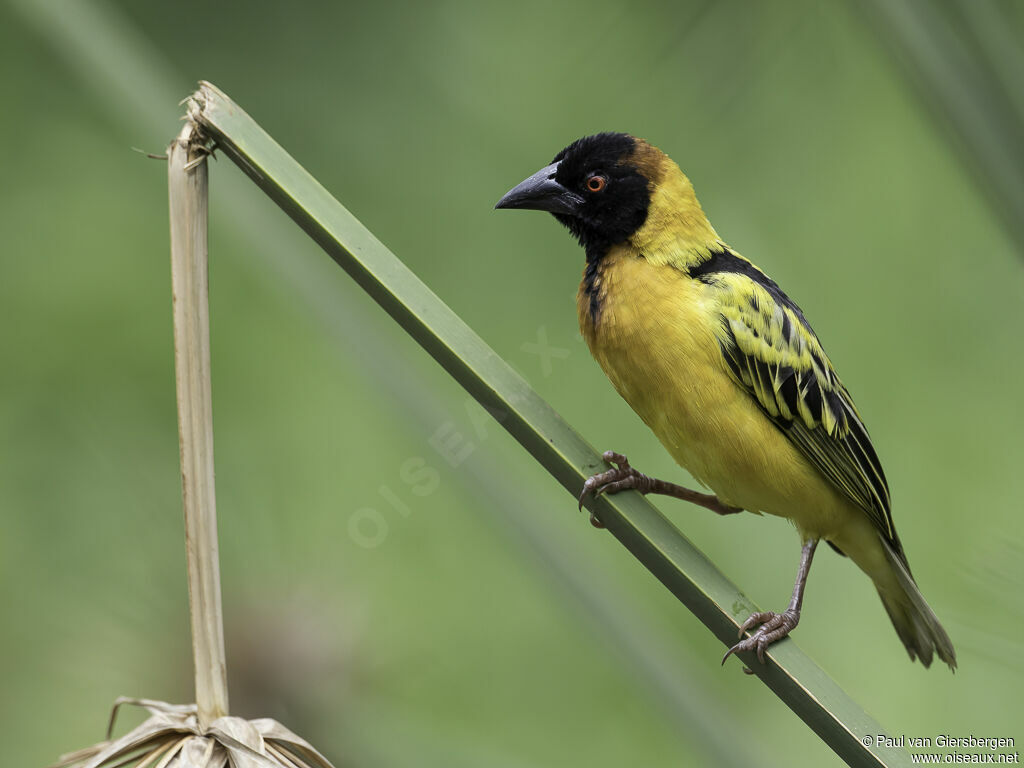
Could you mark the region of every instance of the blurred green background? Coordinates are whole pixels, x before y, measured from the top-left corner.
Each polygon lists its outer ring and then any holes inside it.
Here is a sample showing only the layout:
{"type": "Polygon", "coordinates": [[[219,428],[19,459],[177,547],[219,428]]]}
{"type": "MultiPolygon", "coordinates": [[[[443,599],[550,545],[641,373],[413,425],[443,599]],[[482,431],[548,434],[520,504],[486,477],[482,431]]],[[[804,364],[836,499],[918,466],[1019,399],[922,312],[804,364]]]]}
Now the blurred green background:
{"type": "MultiPolygon", "coordinates": [[[[867,420],[893,489],[895,519],[922,589],[958,646],[959,672],[910,664],[867,578],[828,550],[816,561],[796,642],[893,734],[1024,737],[1020,692],[1024,622],[1021,321],[1024,317],[1023,251],[971,151],[893,51],[884,20],[845,4],[643,3],[154,3],[12,0],[0,6],[3,165],[0,366],[0,719],[6,765],[35,766],[101,738],[109,706],[121,694],[184,702],[192,695],[174,392],[164,165],[130,150],[164,151],[197,79],[210,79],[246,109],[598,448],[622,450],[647,473],[688,481],[605,380],[578,337],[573,300],[583,255],[550,217],[491,211],[496,198],[578,136],[601,130],[627,130],[657,143],[686,169],[719,233],[781,283],[814,323],[867,420]]],[[[211,287],[218,496],[231,697],[235,714],[278,717],[342,766],[831,765],[839,760],[758,681],[719,663],[721,644],[607,534],[593,530],[560,488],[236,169],[225,160],[212,164],[211,287]],[[463,441],[457,457],[436,448],[455,433],[463,441]]],[[[725,520],[672,500],[657,503],[758,604],[777,609],[789,599],[799,543],[785,521],[750,516],[725,520]]],[[[998,35],[1012,58],[1024,31],[1020,4],[998,4],[998,35]]]]}

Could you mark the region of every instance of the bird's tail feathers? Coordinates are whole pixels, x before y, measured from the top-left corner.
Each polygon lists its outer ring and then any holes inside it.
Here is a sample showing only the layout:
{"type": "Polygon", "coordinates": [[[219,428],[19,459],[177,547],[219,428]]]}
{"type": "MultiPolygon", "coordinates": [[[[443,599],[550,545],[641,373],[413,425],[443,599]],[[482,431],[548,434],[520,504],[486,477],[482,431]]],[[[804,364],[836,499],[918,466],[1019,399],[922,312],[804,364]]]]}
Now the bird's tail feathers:
{"type": "Polygon", "coordinates": [[[892,547],[883,539],[882,544],[890,564],[894,579],[884,587],[878,586],[879,596],[893,624],[911,659],[919,658],[925,667],[929,667],[935,654],[954,671],[956,667],[956,656],[951,640],[918,588],[914,580],[892,547]]]}

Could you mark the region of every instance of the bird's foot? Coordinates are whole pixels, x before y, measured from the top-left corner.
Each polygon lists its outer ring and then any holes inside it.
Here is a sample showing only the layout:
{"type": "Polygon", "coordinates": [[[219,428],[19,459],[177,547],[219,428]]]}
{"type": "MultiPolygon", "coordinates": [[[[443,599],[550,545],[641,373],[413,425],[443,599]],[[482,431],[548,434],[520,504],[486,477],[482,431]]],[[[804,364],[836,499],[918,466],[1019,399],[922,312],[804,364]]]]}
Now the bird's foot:
{"type": "MultiPolygon", "coordinates": [[[[653,480],[630,466],[628,459],[625,455],[612,451],[607,451],[602,454],[603,461],[617,466],[604,472],[594,474],[584,484],[579,500],[580,511],[587,496],[592,495],[595,499],[603,494],[614,494],[624,490],[637,490],[642,493],[648,493],[653,480]]],[[[599,529],[605,527],[595,515],[591,512],[590,523],[599,529]]]]}
{"type": "Polygon", "coordinates": [[[594,474],[584,484],[579,500],[579,506],[580,510],[588,494],[596,498],[603,494],[613,494],[626,490],[636,490],[645,494],[652,490],[655,480],[641,473],[631,466],[626,456],[613,451],[607,451],[602,454],[603,461],[617,466],[604,472],[594,474]]]}
{"type": "Polygon", "coordinates": [[[800,612],[789,609],[781,613],[770,611],[753,613],[739,629],[739,637],[743,637],[746,632],[759,624],[761,625],[751,636],[741,641],[729,649],[722,660],[723,665],[731,654],[743,651],[756,651],[759,661],[765,663],[764,652],[770,645],[788,635],[798,625],[800,612]]]}
{"type": "MultiPolygon", "coordinates": [[[[613,494],[625,490],[635,490],[645,495],[650,493],[666,495],[705,507],[721,515],[740,513],[743,509],[723,503],[714,495],[697,492],[672,483],[647,476],[632,468],[625,456],[613,451],[607,451],[601,456],[605,461],[616,466],[612,469],[591,476],[585,483],[579,499],[579,505],[581,510],[586,497],[591,494],[596,498],[603,494],[613,494]]],[[[591,522],[597,527],[605,527],[591,514],[591,522]]]]}

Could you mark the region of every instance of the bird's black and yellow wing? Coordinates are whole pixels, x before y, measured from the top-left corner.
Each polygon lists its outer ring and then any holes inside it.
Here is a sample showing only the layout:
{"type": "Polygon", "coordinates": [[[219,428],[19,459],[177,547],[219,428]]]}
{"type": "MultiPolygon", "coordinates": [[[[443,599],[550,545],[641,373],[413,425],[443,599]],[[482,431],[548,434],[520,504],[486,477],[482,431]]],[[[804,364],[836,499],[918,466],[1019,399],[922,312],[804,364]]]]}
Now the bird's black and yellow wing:
{"type": "Polygon", "coordinates": [[[717,288],[722,322],[717,332],[722,353],[731,372],[782,432],[835,487],[858,505],[868,516],[906,565],[906,561],[891,518],[889,489],[878,458],[855,406],[799,307],[783,293],[776,284],[745,259],[726,249],[712,253],[710,259],[688,270],[691,277],[717,288]]]}

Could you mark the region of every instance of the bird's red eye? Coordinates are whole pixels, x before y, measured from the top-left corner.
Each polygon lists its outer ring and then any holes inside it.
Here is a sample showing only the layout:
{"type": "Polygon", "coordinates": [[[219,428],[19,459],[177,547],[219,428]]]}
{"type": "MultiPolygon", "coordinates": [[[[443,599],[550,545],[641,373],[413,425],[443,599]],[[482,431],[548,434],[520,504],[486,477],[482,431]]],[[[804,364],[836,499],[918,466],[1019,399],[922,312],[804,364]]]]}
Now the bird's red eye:
{"type": "Polygon", "coordinates": [[[587,189],[592,192],[600,192],[606,187],[607,179],[602,175],[596,174],[589,177],[586,182],[587,189]]]}

